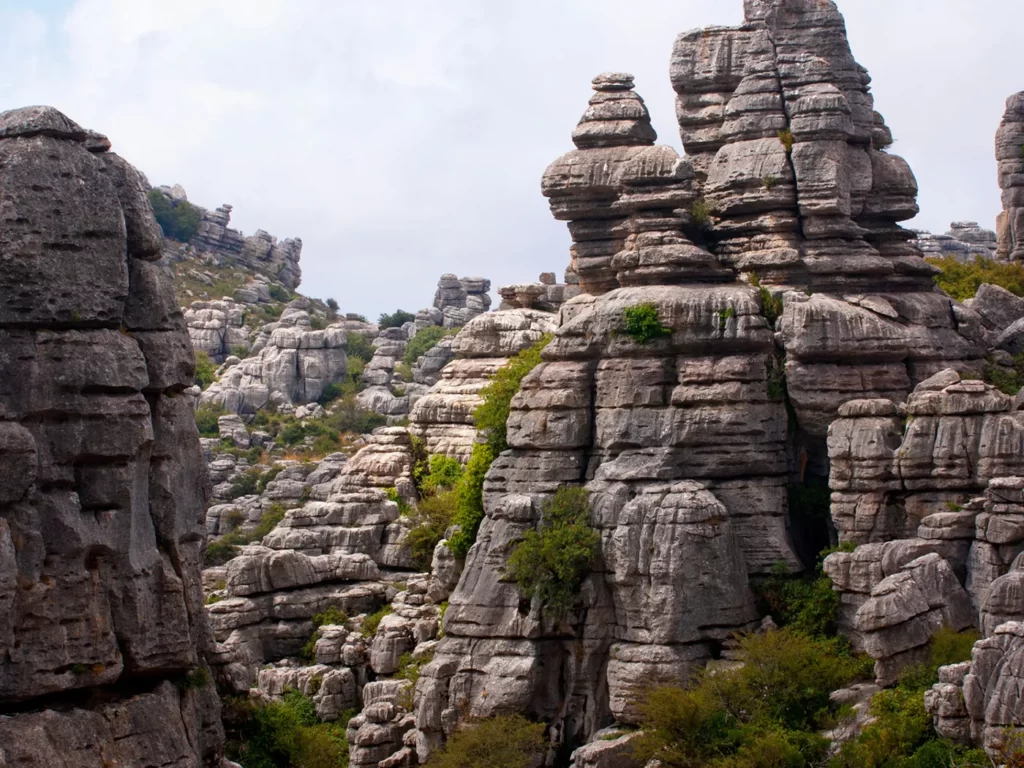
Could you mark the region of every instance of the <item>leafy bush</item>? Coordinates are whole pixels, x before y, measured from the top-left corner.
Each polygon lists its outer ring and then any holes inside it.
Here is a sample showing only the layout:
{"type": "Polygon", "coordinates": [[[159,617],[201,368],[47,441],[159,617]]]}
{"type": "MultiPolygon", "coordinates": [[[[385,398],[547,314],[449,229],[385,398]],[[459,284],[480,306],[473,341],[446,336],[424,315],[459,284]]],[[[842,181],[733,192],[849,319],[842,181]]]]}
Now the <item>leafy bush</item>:
{"type": "Polygon", "coordinates": [[[339,305],[337,301],[333,298],[327,298],[325,303],[331,311],[336,313],[339,309],[339,305]]]}
{"type": "Polygon", "coordinates": [[[986,365],[984,371],[984,380],[1006,394],[1013,395],[1017,394],[1024,385],[1024,354],[1014,355],[1012,366],[1004,366],[989,361],[986,365]]]}
{"type": "Polygon", "coordinates": [[[437,751],[426,764],[429,768],[524,768],[529,768],[543,752],[545,725],[532,722],[517,714],[476,721],[467,728],[456,732],[442,749],[437,751]]]}
{"type": "Polygon", "coordinates": [[[952,256],[926,259],[929,263],[939,268],[942,272],[934,277],[937,285],[950,296],[960,301],[974,297],[979,287],[984,283],[1000,286],[1018,296],[1024,296],[1024,265],[1019,262],[1005,262],[980,256],[969,262],[962,262],[952,256]]]}
{"type": "Polygon", "coordinates": [[[339,768],[348,764],[348,747],[345,737],[348,715],[333,723],[321,723],[317,717],[312,701],[296,691],[287,691],[282,701],[261,705],[240,697],[229,701],[225,715],[229,730],[238,732],[239,740],[231,739],[226,747],[228,755],[248,768],[339,768]]]}
{"type": "Polygon", "coordinates": [[[326,405],[344,395],[344,392],[341,386],[333,382],[329,382],[323,387],[320,395],[317,401],[320,405],[326,405]]]}
{"type": "Polygon", "coordinates": [[[393,611],[392,605],[387,605],[372,614],[366,616],[362,623],[361,630],[362,635],[367,639],[371,638],[375,635],[380,623],[386,615],[390,615],[393,611]]]}
{"type": "Polygon", "coordinates": [[[414,563],[419,570],[429,572],[434,550],[454,521],[457,503],[455,491],[448,490],[423,497],[408,515],[413,527],[406,533],[405,544],[409,548],[414,563]]]}
{"type": "Polygon", "coordinates": [[[541,352],[552,338],[549,333],[532,346],[509,359],[508,363],[496,372],[488,384],[479,393],[483,401],[474,411],[474,422],[478,431],[483,433],[494,457],[508,448],[506,424],[509,415],[512,398],[519,392],[522,381],[541,361],[541,352]]]}
{"type": "Polygon", "coordinates": [[[394,327],[400,327],[406,323],[411,322],[415,320],[415,314],[400,309],[391,314],[383,313],[379,316],[378,323],[381,330],[394,327]]]}
{"type": "Polygon", "coordinates": [[[761,285],[760,279],[756,273],[750,275],[750,282],[752,286],[758,289],[762,307],[762,314],[773,328],[777,320],[782,314],[784,309],[782,296],[774,297],[770,290],[761,285]]]}
{"type": "Polygon", "coordinates": [[[414,479],[419,490],[423,493],[433,493],[443,489],[453,489],[464,474],[464,469],[461,463],[457,459],[440,454],[430,455],[423,466],[417,466],[414,470],[414,479]]]}
{"type": "Polygon", "coordinates": [[[661,325],[657,307],[650,303],[646,303],[623,309],[623,315],[625,326],[625,332],[638,343],[643,344],[657,338],[671,335],[671,329],[661,325]]]}
{"type": "Polygon", "coordinates": [[[456,497],[456,507],[453,523],[459,527],[449,540],[449,546],[456,558],[465,558],[476,539],[477,532],[484,516],[483,505],[483,485],[486,474],[496,455],[489,443],[479,443],[474,445],[470,459],[466,466],[465,472],[455,491],[456,497]]]}
{"type": "Polygon", "coordinates": [[[401,679],[408,680],[414,684],[418,681],[422,667],[431,662],[433,658],[433,651],[428,654],[425,654],[418,658],[414,657],[412,653],[406,653],[401,656],[399,660],[398,669],[395,674],[396,679],[401,679]]]}
{"type": "Polygon", "coordinates": [[[249,353],[249,347],[246,345],[237,345],[231,348],[231,354],[241,359],[243,359],[247,357],[249,353]]]}
{"type": "Polygon", "coordinates": [[[327,625],[334,625],[345,626],[349,620],[348,615],[336,606],[329,606],[326,610],[313,616],[312,621],[315,630],[299,652],[299,657],[311,664],[315,661],[315,646],[320,637],[320,627],[327,625]]]}
{"type": "Polygon", "coordinates": [[[158,190],[150,189],[148,195],[155,217],[165,236],[187,244],[198,233],[203,215],[202,210],[196,206],[186,201],[182,201],[175,204],[166,196],[158,190]]]}
{"type": "Polygon", "coordinates": [[[328,416],[326,421],[329,426],[340,431],[361,434],[368,433],[379,427],[387,424],[387,418],[381,414],[362,408],[356,400],[355,395],[346,395],[328,416]]]}
{"type": "Polygon", "coordinates": [[[204,437],[217,437],[219,434],[218,420],[220,416],[227,414],[227,410],[220,404],[201,404],[195,411],[195,420],[200,435],[204,437]]]}
{"type": "Polygon", "coordinates": [[[269,294],[272,300],[279,302],[289,302],[293,299],[291,292],[282,285],[275,283],[271,283],[269,286],[269,294]]]}
{"type": "Polygon", "coordinates": [[[977,635],[973,633],[959,634],[949,629],[941,629],[930,641],[929,662],[904,670],[897,687],[879,692],[871,702],[871,714],[876,718],[855,739],[844,744],[836,756],[829,764],[829,768],[928,768],[952,765],[963,766],[992,764],[987,762],[977,762],[985,753],[958,747],[936,737],[931,717],[924,708],[923,693],[938,680],[937,669],[941,666],[969,659],[977,635]]]}
{"type": "Polygon", "coordinates": [[[231,482],[227,495],[228,500],[234,500],[243,496],[253,495],[259,493],[258,486],[263,474],[260,470],[254,468],[246,471],[239,477],[231,482]]]}
{"type": "Polygon", "coordinates": [[[257,485],[257,493],[262,494],[266,489],[267,485],[271,482],[283,471],[283,467],[275,466],[269,469],[260,476],[257,485]]]}
{"type": "Polygon", "coordinates": [[[194,378],[195,384],[203,390],[207,389],[216,379],[217,364],[210,358],[209,354],[201,350],[194,350],[195,362],[195,371],[194,378]]]}
{"type": "Polygon", "coordinates": [[[710,229],[713,224],[712,215],[714,210],[702,197],[693,203],[689,210],[691,219],[696,226],[702,229],[710,229]]]}
{"type": "Polygon", "coordinates": [[[571,609],[577,597],[583,580],[589,571],[600,541],[600,534],[589,526],[590,505],[587,492],[584,488],[563,486],[542,507],[542,519],[539,529],[527,531],[521,542],[515,545],[508,559],[507,573],[517,584],[521,595],[526,599],[538,598],[546,610],[557,616],[563,615],[571,609]]]}
{"type": "Polygon", "coordinates": [[[204,558],[204,567],[211,567],[217,565],[222,565],[237,555],[239,546],[260,541],[284,519],[287,510],[282,504],[273,503],[263,513],[258,524],[251,531],[245,531],[237,528],[215,541],[209,543],[204,558]]]}
{"type": "Polygon", "coordinates": [[[419,358],[447,336],[453,335],[461,329],[446,329],[440,326],[430,326],[419,331],[409,342],[402,359],[403,363],[410,366],[414,365],[419,358]]]}
{"type": "Polygon", "coordinates": [[[409,504],[399,493],[396,487],[389,487],[385,489],[385,493],[388,499],[397,505],[401,515],[406,515],[412,511],[412,508],[409,504]]]}
{"type": "Polygon", "coordinates": [[[668,686],[655,689],[640,703],[643,733],[636,741],[635,752],[640,761],[656,759],[673,768],[746,768],[763,767],[797,768],[817,763],[824,757],[828,742],[814,732],[831,720],[829,693],[854,679],[858,670],[857,661],[837,651],[830,642],[811,638],[796,631],[785,629],[744,637],[739,645],[745,660],[743,667],[699,673],[689,689],[668,686]]]}
{"type": "Polygon", "coordinates": [[[345,350],[351,364],[351,358],[356,358],[360,359],[365,363],[370,361],[373,357],[374,349],[372,345],[363,334],[355,333],[348,333],[346,339],[345,350]]]}

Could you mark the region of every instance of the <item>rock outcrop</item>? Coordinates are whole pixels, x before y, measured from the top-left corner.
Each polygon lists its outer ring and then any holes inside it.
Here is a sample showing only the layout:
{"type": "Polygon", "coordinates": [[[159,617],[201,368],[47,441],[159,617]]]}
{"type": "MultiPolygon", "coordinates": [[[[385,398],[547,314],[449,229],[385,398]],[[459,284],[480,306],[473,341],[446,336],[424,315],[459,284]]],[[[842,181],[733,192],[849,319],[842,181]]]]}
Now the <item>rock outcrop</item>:
{"type": "Polygon", "coordinates": [[[434,386],[415,402],[410,415],[409,432],[424,441],[428,453],[452,456],[464,461],[468,459],[477,438],[472,412],[482,403],[479,393],[510,357],[535,344],[546,334],[555,331],[557,320],[554,315],[536,310],[516,309],[483,314],[470,321],[446,346],[455,359],[444,365],[434,386]]]}
{"type": "MultiPolygon", "coordinates": [[[[484,486],[484,521],[445,615],[445,635],[417,685],[416,742],[420,760],[440,744],[460,719],[517,711],[550,722],[552,738],[569,747],[586,741],[608,724],[636,722],[639,691],[657,682],[682,681],[756,619],[747,579],[783,562],[799,570],[786,486],[823,483],[828,471],[827,430],[848,400],[871,400],[864,417],[898,424],[896,405],[939,371],[980,372],[989,334],[979,314],[939,293],[912,233],[898,225],[916,214],[916,182],[905,161],[884,151],[892,137],[873,107],[866,72],[853,59],[836,5],[816,0],[748,0],[743,26],[685,32],[676,40],[671,72],[686,157],[657,144],[647,109],[626,73],[606,73],[594,79],[591,101],[572,137],[577,148],[549,166],[541,184],[556,219],[567,221],[572,240],[570,269],[582,293],[561,305],[555,337],[511,404],[507,450],[492,464],[484,486]],[[591,523],[601,534],[600,552],[580,592],[578,610],[559,620],[524,600],[502,574],[512,544],[538,523],[541,505],[561,485],[582,485],[590,491],[591,523]],[[646,336],[626,321],[639,310],[657,320],[646,336]]],[[[975,613],[948,550],[967,556],[967,544],[917,552],[892,567],[893,579],[872,594],[873,583],[857,600],[877,621],[862,631],[864,644],[876,644],[898,614],[901,625],[971,624],[975,613]],[[924,605],[895,611],[885,594],[925,594],[924,605]]],[[[1010,401],[973,388],[951,372],[967,395],[945,394],[953,402],[978,395],[996,418],[1010,411],[1010,401]]],[[[1020,447],[978,447],[1001,458],[1020,447]]],[[[983,489],[971,468],[972,493],[983,489]]],[[[891,526],[910,528],[906,515],[891,526]]],[[[898,432],[884,446],[898,448],[898,432]]]]}
{"type": "Polygon", "coordinates": [[[163,244],[140,173],[110,150],[110,142],[47,106],[0,112],[0,257],[5,288],[0,299],[0,602],[0,765],[34,766],[122,764],[190,767],[219,764],[222,736],[216,692],[206,683],[203,655],[212,643],[203,606],[200,566],[205,542],[204,513],[209,491],[191,406],[180,393],[192,384],[194,361],[168,274],[157,264],[163,244]],[[197,685],[180,685],[190,675],[197,685]]]}
{"type": "Polygon", "coordinates": [[[446,273],[440,278],[434,300],[434,308],[440,311],[443,317],[442,323],[445,328],[453,328],[465,326],[471,319],[488,311],[491,304],[489,293],[491,284],[489,280],[479,277],[465,277],[460,279],[454,274],[446,273]]]}
{"type": "Polygon", "coordinates": [[[249,415],[268,405],[298,405],[316,402],[329,384],[341,381],[347,371],[346,332],[335,324],[321,330],[313,330],[307,304],[301,299],[289,304],[278,321],[263,326],[250,350],[253,354],[227,370],[222,377],[201,394],[201,402],[219,404],[231,412],[249,415]]]}
{"type": "Polygon", "coordinates": [[[1005,114],[996,136],[996,157],[998,164],[998,175],[1002,196],[1003,211],[997,220],[998,240],[998,253],[1003,259],[1024,260],[1024,90],[1010,97],[1007,101],[1005,114]]]}
{"type": "Polygon", "coordinates": [[[921,232],[917,233],[916,245],[926,258],[953,257],[961,261],[968,262],[977,257],[991,258],[997,255],[997,237],[994,231],[981,228],[977,222],[953,222],[947,232],[942,235],[921,232]]]}

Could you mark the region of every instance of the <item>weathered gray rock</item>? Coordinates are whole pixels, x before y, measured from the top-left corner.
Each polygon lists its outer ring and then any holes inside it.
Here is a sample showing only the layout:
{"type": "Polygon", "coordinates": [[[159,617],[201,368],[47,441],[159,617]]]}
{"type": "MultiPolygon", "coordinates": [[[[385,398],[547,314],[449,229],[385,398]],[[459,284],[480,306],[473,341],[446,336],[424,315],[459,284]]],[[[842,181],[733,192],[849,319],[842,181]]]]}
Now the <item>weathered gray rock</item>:
{"type": "Polygon", "coordinates": [[[165,271],[157,265],[162,243],[139,172],[108,150],[110,142],[82,129],[50,106],[0,112],[0,252],[6,284],[0,300],[0,606],[0,707],[10,712],[16,702],[27,711],[0,717],[0,764],[97,766],[101,757],[125,764],[216,765],[220,758],[219,703],[211,687],[183,694],[167,679],[196,670],[210,644],[200,573],[208,485],[191,406],[181,394],[192,384],[194,364],[191,347],[165,271]],[[123,687],[100,700],[66,696],[116,682],[123,687]]]}
{"type": "Polygon", "coordinates": [[[997,237],[994,231],[981,228],[977,222],[953,222],[950,226],[950,230],[941,235],[924,232],[917,232],[916,245],[927,258],[953,257],[961,261],[968,262],[978,257],[991,258],[997,254],[997,237]]]}
{"type": "Polygon", "coordinates": [[[997,132],[995,142],[999,184],[1002,191],[1003,210],[997,221],[998,254],[1001,258],[1017,260],[1024,259],[1024,90],[1009,97],[1002,122],[997,132]]]}
{"type": "Polygon", "coordinates": [[[451,342],[450,352],[458,357],[445,365],[436,384],[424,395],[417,399],[410,414],[409,432],[425,441],[429,454],[443,454],[467,460],[476,441],[476,430],[473,424],[473,412],[482,401],[478,393],[510,357],[538,342],[547,333],[554,332],[557,322],[555,315],[531,309],[516,309],[483,314],[471,320],[451,342]]]}
{"type": "Polygon", "coordinates": [[[440,278],[434,300],[434,308],[442,313],[442,325],[446,328],[456,328],[464,326],[472,319],[488,311],[491,303],[490,292],[490,281],[484,278],[476,277],[459,278],[453,274],[444,274],[440,278]]]}

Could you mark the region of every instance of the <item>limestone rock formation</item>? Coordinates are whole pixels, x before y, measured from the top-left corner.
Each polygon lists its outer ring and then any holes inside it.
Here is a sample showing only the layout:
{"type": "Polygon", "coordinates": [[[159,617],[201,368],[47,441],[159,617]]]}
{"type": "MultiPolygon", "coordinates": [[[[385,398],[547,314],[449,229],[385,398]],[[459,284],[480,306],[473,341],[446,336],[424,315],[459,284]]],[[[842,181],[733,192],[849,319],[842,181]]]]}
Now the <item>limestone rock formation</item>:
{"type": "Polygon", "coordinates": [[[537,283],[529,283],[504,286],[497,290],[502,299],[501,309],[513,309],[517,308],[536,309],[548,312],[557,312],[563,303],[579,294],[580,290],[578,284],[557,284],[554,273],[542,273],[537,283]]]}
{"type": "Polygon", "coordinates": [[[255,354],[231,368],[202,394],[201,402],[219,404],[232,412],[250,415],[268,404],[303,404],[316,402],[327,385],[344,379],[348,359],[345,352],[346,333],[340,327],[332,325],[322,330],[312,330],[309,312],[303,305],[304,299],[289,304],[277,322],[263,326],[250,351],[255,354]]]}
{"type": "Polygon", "coordinates": [[[255,234],[247,236],[229,227],[232,206],[225,204],[212,211],[205,210],[199,231],[194,241],[195,248],[201,253],[212,253],[220,259],[241,265],[252,271],[264,273],[291,289],[295,289],[301,281],[301,270],[299,264],[303,242],[298,238],[286,239],[282,241],[262,230],[257,230],[255,234]]]}
{"type": "Polygon", "coordinates": [[[222,738],[218,700],[212,688],[173,685],[200,668],[211,641],[204,611],[200,567],[205,541],[204,514],[209,489],[189,400],[179,394],[191,385],[195,361],[167,273],[158,264],[162,242],[140,173],[109,150],[110,143],[49,107],[32,107],[0,113],[0,255],[6,287],[0,299],[0,558],[0,709],[0,764],[28,766],[123,764],[180,766],[219,765],[222,738]]]}
{"type": "Polygon", "coordinates": [[[424,440],[428,453],[450,455],[467,461],[476,440],[476,431],[473,421],[473,412],[481,402],[479,393],[498,369],[512,356],[536,343],[544,334],[554,332],[556,325],[556,316],[538,310],[518,309],[483,314],[470,321],[448,344],[451,354],[458,357],[441,368],[439,378],[429,391],[415,402],[410,415],[410,433],[424,440]]]}
{"type": "Polygon", "coordinates": [[[981,228],[977,222],[953,222],[946,234],[940,235],[924,232],[918,232],[915,244],[927,258],[951,256],[961,261],[970,261],[977,257],[993,258],[997,253],[997,237],[994,231],[981,228]]]}
{"type": "Polygon", "coordinates": [[[829,426],[837,415],[864,420],[871,437],[845,449],[866,459],[850,472],[863,479],[837,517],[882,548],[890,535],[922,539],[891,563],[878,555],[869,574],[844,592],[848,625],[862,608],[861,645],[879,648],[882,679],[900,665],[885,662],[924,644],[937,622],[963,627],[975,622],[976,610],[962,581],[971,544],[955,539],[966,523],[908,509],[886,514],[861,512],[856,499],[900,483],[894,463],[942,500],[948,473],[965,501],[993,477],[1014,473],[1022,447],[995,423],[1016,424],[1008,398],[956,374],[980,372],[991,333],[979,313],[938,292],[912,233],[898,225],[916,214],[916,182],[905,161],[884,151],[892,137],[873,107],[866,72],[852,59],[842,18],[829,0],[747,0],[743,26],[684,32],[676,41],[671,70],[686,158],[656,142],[648,111],[627,73],[596,76],[590,103],[572,136],[576,148],[549,165],[541,184],[556,219],[567,221],[572,240],[570,268],[581,294],[561,304],[555,337],[511,404],[507,450],[492,464],[484,486],[484,520],[445,616],[445,635],[417,685],[417,751],[422,761],[462,719],[516,711],[547,721],[561,745],[581,744],[611,722],[635,723],[638,692],[661,681],[681,681],[755,618],[747,580],[781,561],[799,570],[786,486],[823,483],[829,467],[829,426]],[[502,577],[511,545],[538,522],[542,503],[561,485],[582,485],[591,492],[591,525],[601,533],[600,553],[581,589],[577,611],[557,621],[502,577]],[[935,442],[897,461],[891,453],[901,445],[898,406],[923,382],[952,367],[940,387],[933,381],[915,397],[923,437],[927,419],[989,420],[1000,437],[978,444],[978,432],[956,432],[965,445],[950,456],[935,442]],[[640,310],[657,322],[645,335],[628,321],[640,310]],[[978,467],[959,457],[967,448],[992,459],[978,467]]]}
{"type": "Polygon", "coordinates": [[[1007,99],[1005,115],[996,135],[996,157],[998,164],[998,175],[1002,196],[1003,211],[997,220],[998,240],[998,253],[1003,259],[1024,260],[1024,90],[1007,99]]]}
{"type": "Polygon", "coordinates": [[[445,328],[462,327],[475,317],[488,311],[491,304],[489,293],[491,284],[489,280],[479,277],[465,277],[460,279],[454,274],[446,273],[440,278],[434,300],[434,308],[440,311],[443,317],[442,323],[445,328]]]}

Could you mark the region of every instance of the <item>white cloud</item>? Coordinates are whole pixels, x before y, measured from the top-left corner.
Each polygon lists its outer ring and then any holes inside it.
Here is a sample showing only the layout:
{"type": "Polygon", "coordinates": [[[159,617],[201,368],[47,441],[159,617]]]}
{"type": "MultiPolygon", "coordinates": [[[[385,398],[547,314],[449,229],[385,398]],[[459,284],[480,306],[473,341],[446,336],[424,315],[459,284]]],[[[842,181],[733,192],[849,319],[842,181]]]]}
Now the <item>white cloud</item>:
{"type": "MultiPolygon", "coordinates": [[[[177,0],[76,0],[63,15],[0,9],[0,70],[18,75],[0,79],[0,101],[7,106],[50,102],[84,125],[109,134],[117,150],[159,183],[181,182],[195,201],[209,207],[230,201],[236,227],[303,238],[304,291],[337,298],[345,310],[373,314],[400,306],[413,310],[429,303],[439,273],[483,274],[498,284],[534,279],[541,270],[561,272],[568,260],[566,228],[551,219],[538,186],[545,165],[572,146],[568,136],[586,104],[590,76],[608,69],[633,71],[663,142],[679,146],[667,66],[675,33],[707,24],[737,24],[741,1],[641,0],[628,6],[613,0],[495,3],[461,0],[358,2],[354,0],[177,0]]],[[[920,226],[943,231],[952,218],[978,219],[990,227],[999,207],[991,142],[1007,94],[1020,89],[1017,30],[1024,27],[1024,7],[1011,0],[993,0],[969,6],[951,0],[843,0],[855,55],[873,73],[877,102],[922,184],[920,226]]]]}

